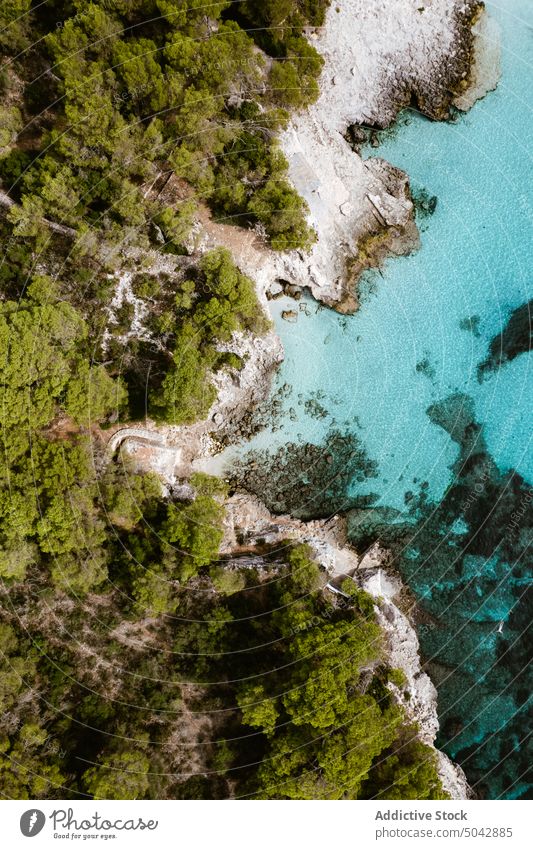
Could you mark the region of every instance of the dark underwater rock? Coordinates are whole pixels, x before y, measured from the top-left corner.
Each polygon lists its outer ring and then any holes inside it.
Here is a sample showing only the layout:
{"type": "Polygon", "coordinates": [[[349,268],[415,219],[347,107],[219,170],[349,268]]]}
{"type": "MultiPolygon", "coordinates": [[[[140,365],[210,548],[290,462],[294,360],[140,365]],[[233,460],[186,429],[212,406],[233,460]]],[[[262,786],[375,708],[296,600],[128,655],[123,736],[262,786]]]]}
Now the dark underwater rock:
{"type": "Polygon", "coordinates": [[[430,419],[448,431],[460,448],[451,484],[439,504],[412,498],[405,516],[377,507],[349,511],[347,524],[348,538],[355,546],[370,545],[376,539],[391,552],[393,564],[417,599],[417,617],[421,650],[439,693],[439,716],[441,728],[436,744],[462,766],[477,797],[531,797],[530,769],[531,757],[527,742],[533,733],[533,715],[529,709],[533,682],[529,633],[533,617],[532,560],[530,549],[533,527],[533,491],[515,470],[501,473],[484,445],[482,429],[476,421],[470,397],[457,393],[429,408],[430,419]]]}
{"type": "Polygon", "coordinates": [[[290,513],[297,518],[306,519],[329,517],[337,512],[348,509],[357,503],[357,499],[349,494],[352,484],[376,476],[376,464],[370,461],[357,437],[332,430],[323,445],[289,443],[274,452],[264,450],[251,452],[234,464],[229,473],[233,486],[241,486],[256,495],[275,513],[290,513]]]}
{"type": "Polygon", "coordinates": [[[526,353],[532,350],[533,336],[533,299],[513,311],[505,327],[491,340],[488,357],[478,368],[478,376],[481,380],[486,371],[495,371],[521,354],[526,353]]]}

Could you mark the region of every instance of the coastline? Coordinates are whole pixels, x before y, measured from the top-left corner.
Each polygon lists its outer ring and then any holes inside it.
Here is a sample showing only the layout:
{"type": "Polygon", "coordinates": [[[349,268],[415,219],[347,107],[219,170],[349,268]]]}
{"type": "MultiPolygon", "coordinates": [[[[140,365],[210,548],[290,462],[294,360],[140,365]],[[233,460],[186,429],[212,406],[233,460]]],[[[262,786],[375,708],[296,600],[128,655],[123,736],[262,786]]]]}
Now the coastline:
{"type": "MultiPolygon", "coordinates": [[[[394,11],[382,0],[372,12],[361,15],[362,0],[347,0],[339,14],[330,6],[325,27],[312,39],[326,60],[319,100],[305,114],[295,116],[279,142],[288,159],[290,179],[309,205],[309,219],[317,233],[317,241],[308,257],[297,252],[281,255],[265,248],[254,234],[213,222],[207,214],[201,222],[199,251],[203,252],[219,245],[230,246],[239,268],[255,280],[262,305],[268,314],[267,292],[277,281],[308,288],[317,300],[338,310],[352,312],[358,307],[355,282],[364,269],[381,264],[389,256],[410,253],[420,245],[407,175],[379,158],[364,161],[349,145],[343,134],[351,123],[387,127],[416,92],[420,107],[431,119],[444,120],[451,105],[467,110],[497,84],[498,62],[487,16],[478,3],[461,4],[442,0],[433,5],[429,21],[410,31],[410,22],[418,21],[416,5],[409,0],[395,0],[394,11]],[[407,40],[394,42],[397,51],[390,53],[390,27],[396,23],[407,40]],[[459,93],[448,87],[458,76],[472,83],[459,93]],[[389,75],[380,69],[403,58],[389,75]],[[414,63],[419,72],[414,82],[409,76],[414,63]],[[363,28],[357,39],[353,26],[363,28]],[[438,87],[433,86],[436,73],[440,76],[438,87]],[[439,51],[429,49],[438,42],[439,51]],[[430,94],[423,97],[424,84],[430,94]]],[[[359,556],[343,539],[342,520],[303,523],[288,517],[273,517],[260,502],[240,493],[228,501],[228,528],[221,552],[227,555],[238,550],[235,530],[241,522],[249,534],[276,542],[290,537],[307,542],[332,579],[350,574],[374,597],[376,617],[388,639],[390,663],[405,673],[411,698],[403,705],[420,727],[422,740],[433,746],[438,727],[436,689],[420,664],[418,637],[412,624],[395,602],[402,589],[401,582],[386,571],[387,552],[376,550],[359,556]]],[[[281,342],[273,331],[264,337],[236,336],[227,348],[246,355],[245,365],[237,378],[221,373],[215,380],[218,397],[206,420],[189,427],[159,427],[148,421],[145,428],[118,428],[108,434],[111,454],[122,445],[142,467],[159,472],[168,493],[176,492],[194,470],[213,471],[212,459],[218,448],[212,434],[235,426],[252,406],[268,397],[272,377],[283,356],[281,342]]],[[[454,800],[468,798],[469,790],[463,771],[437,750],[442,785],[454,800]]]]}
{"type": "MultiPolygon", "coordinates": [[[[405,104],[407,79],[415,66],[418,96],[422,82],[432,95],[423,99],[426,115],[439,120],[447,118],[451,107],[467,109],[496,87],[501,73],[498,28],[477,0],[464,4],[457,0],[439,0],[423,23],[414,0],[394,0],[394,7],[383,0],[370,13],[362,0],[349,0],[338,10],[330,5],[324,27],[308,34],[325,60],[319,99],[306,112],[294,115],[279,142],[289,161],[289,178],[309,205],[309,220],[317,232],[317,241],[307,257],[298,251],[279,253],[266,248],[253,230],[240,230],[231,225],[215,222],[206,208],[201,211],[196,228],[196,249],[200,255],[216,247],[229,247],[239,268],[253,279],[261,306],[270,319],[268,294],[281,285],[308,289],[317,301],[340,312],[354,312],[358,307],[356,282],[363,270],[382,265],[390,256],[410,254],[420,245],[407,174],[377,156],[364,161],[343,136],[349,126],[369,120],[373,126],[389,126],[405,104]],[[382,71],[385,56],[394,59],[394,76],[382,71]],[[314,168],[295,154],[306,148],[314,168]],[[460,95],[448,87],[457,79],[462,80],[460,95]],[[320,190],[309,175],[321,173],[320,190]],[[397,31],[391,43],[391,31],[397,31]]],[[[252,407],[267,399],[275,370],[284,357],[281,341],[273,330],[262,337],[237,334],[225,348],[245,357],[245,366],[237,377],[222,372],[214,378],[218,397],[205,420],[183,428],[145,423],[160,443],[175,452],[177,462],[164,465],[166,478],[185,477],[195,470],[218,472],[211,460],[219,449],[218,431],[231,433],[252,407]]],[[[153,265],[161,270],[168,264],[154,252],[153,265]]],[[[131,441],[126,429],[120,428],[124,439],[131,441]]],[[[107,434],[106,443],[116,431],[117,427],[107,434]]]]}
{"type": "Polygon", "coordinates": [[[378,623],[386,639],[386,654],[390,668],[402,670],[405,683],[400,687],[390,681],[389,686],[410,722],[415,723],[419,729],[419,739],[435,750],[438,760],[438,771],[444,789],[452,799],[467,799],[472,795],[465,776],[461,768],[434,746],[439,727],[436,688],[421,664],[418,638],[412,621],[401,609],[400,599],[406,589],[398,575],[392,573],[387,567],[390,557],[389,552],[376,543],[360,555],[347,542],[344,517],[336,515],[327,520],[303,522],[288,515],[275,516],[254,496],[238,492],[227,501],[221,556],[228,558],[225,568],[244,562],[255,568],[268,568],[261,557],[264,548],[283,550],[289,540],[307,544],[314,558],[326,572],[324,591],[342,595],[341,587],[343,579],[350,578],[374,599],[374,612],[378,623]]]}
{"type": "Polygon", "coordinates": [[[264,247],[252,231],[235,237],[235,229],[204,216],[200,250],[230,243],[238,266],[256,281],[259,292],[264,293],[277,279],[308,288],[316,300],[343,313],[357,310],[357,279],[366,268],[380,266],[388,256],[409,254],[420,246],[407,174],[376,157],[364,160],[344,138],[348,126],[361,125],[378,129],[389,127],[402,109],[414,102],[417,108],[432,120],[447,120],[453,107],[467,109],[496,86],[500,75],[499,51],[494,28],[482,4],[476,1],[440,0],[420,13],[420,3],[410,0],[378,1],[370,10],[363,0],[348,0],[340,7],[329,6],[324,27],[307,35],[325,62],[320,80],[321,96],[307,111],[293,115],[287,129],[280,136],[280,146],[289,163],[289,179],[310,208],[308,219],[318,238],[307,256],[296,250],[280,255],[264,247]]]}

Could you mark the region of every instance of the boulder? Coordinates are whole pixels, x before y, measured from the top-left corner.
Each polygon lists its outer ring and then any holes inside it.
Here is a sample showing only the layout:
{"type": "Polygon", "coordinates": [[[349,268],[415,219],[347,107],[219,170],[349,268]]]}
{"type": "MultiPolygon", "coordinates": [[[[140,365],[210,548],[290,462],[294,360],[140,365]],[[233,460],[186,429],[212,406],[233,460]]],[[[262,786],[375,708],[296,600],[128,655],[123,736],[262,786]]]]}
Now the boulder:
{"type": "Polygon", "coordinates": [[[296,323],[298,319],[298,312],[291,310],[284,310],[281,315],[282,319],[292,323],[296,323]]]}

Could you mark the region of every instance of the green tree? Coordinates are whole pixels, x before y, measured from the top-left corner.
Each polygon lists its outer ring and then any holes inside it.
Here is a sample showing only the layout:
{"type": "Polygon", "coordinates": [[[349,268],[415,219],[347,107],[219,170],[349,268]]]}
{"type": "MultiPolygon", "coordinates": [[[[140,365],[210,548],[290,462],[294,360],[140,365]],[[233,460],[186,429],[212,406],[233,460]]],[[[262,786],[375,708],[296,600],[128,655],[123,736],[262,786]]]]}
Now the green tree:
{"type": "Polygon", "coordinates": [[[113,64],[116,74],[128,92],[128,102],[141,109],[145,103],[154,113],[164,109],[167,104],[168,92],[163,73],[157,60],[158,56],[157,45],[149,39],[140,38],[128,42],[120,40],[116,42],[113,52],[113,64]]]}
{"type": "Polygon", "coordinates": [[[425,799],[440,800],[449,798],[443,789],[437,770],[437,756],[435,751],[418,739],[416,728],[404,728],[401,732],[394,745],[380,756],[370,771],[366,790],[369,796],[380,799],[425,799]]]}
{"type": "Polygon", "coordinates": [[[142,751],[128,750],[123,750],[115,753],[105,754],[100,757],[98,765],[87,770],[83,775],[83,784],[86,791],[95,799],[121,799],[125,800],[145,798],[149,787],[149,775],[150,763],[148,758],[142,751]]]}
{"type": "Polygon", "coordinates": [[[284,177],[271,179],[255,193],[249,204],[249,209],[265,227],[270,238],[272,247],[276,250],[289,250],[299,248],[308,249],[317,237],[305,221],[306,204],[284,177]]]}
{"type": "Polygon", "coordinates": [[[182,582],[197,574],[200,569],[216,559],[223,536],[222,524],[225,512],[223,505],[219,504],[211,495],[198,493],[193,501],[188,503],[170,504],[167,509],[167,517],[161,532],[163,539],[172,546],[177,562],[178,576],[182,582]]]}
{"type": "Polygon", "coordinates": [[[175,349],[172,366],[168,371],[159,390],[152,392],[150,399],[150,409],[158,416],[168,422],[178,424],[190,423],[205,416],[216,397],[216,390],[209,380],[208,369],[210,362],[198,347],[201,342],[200,334],[191,321],[187,321],[176,335],[175,349]]]}
{"type": "Polygon", "coordinates": [[[25,425],[34,429],[47,424],[53,417],[56,405],[67,386],[71,373],[78,361],[78,351],[86,336],[86,328],[82,319],[68,303],[40,305],[30,303],[20,304],[6,302],[0,306],[0,390],[2,401],[3,428],[25,425]]]}
{"type": "Polygon", "coordinates": [[[23,725],[12,743],[7,737],[0,739],[0,777],[5,797],[14,799],[47,798],[61,791],[66,779],[61,769],[57,755],[50,754],[51,748],[49,744],[45,750],[49,735],[46,730],[33,721],[23,725]]]}
{"type": "Polygon", "coordinates": [[[86,360],[79,367],[68,383],[64,405],[65,412],[74,419],[77,424],[88,426],[98,422],[102,422],[112,414],[117,414],[125,407],[127,399],[127,391],[122,382],[111,377],[103,366],[90,366],[86,360]]]}
{"type": "Polygon", "coordinates": [[[4,50],[14,53],[24,49],[27,45],[31,22],[30,12],[31,6],[31,0],[3,0],[0,10],[0,47],[4,50]]]}

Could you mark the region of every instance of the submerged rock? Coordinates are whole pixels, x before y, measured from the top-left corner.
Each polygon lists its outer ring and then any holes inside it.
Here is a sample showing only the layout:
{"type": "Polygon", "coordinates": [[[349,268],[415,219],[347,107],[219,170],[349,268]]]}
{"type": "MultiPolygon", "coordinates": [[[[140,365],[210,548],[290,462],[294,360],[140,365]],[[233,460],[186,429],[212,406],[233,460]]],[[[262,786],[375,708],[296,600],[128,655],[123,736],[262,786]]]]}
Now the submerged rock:
{"type": "Polygon", "coordinates": [[[355,506],[360,500],[349,492],[354,483],[361,482],[376,475],[376,464],[369,459],[359,439],[354,434],[344,434],[339,431],[331,431],[324,443],[320,446],[309,443],[283,445],[276,451],[252,451],[234,463],[227,473],[235,486],[242,486],[262,499],[274,513],[290,513],[298,518],[307,519],[323,517],[355,506]]]}
{"type": "Polygon", "coordinates": [[[420,189],[416,191],[412,191],[412,196],[418,216],[424,218],[433,215],[437,207],[438,199],[436,195],[432,195],[425,189],[420,189]]]}

